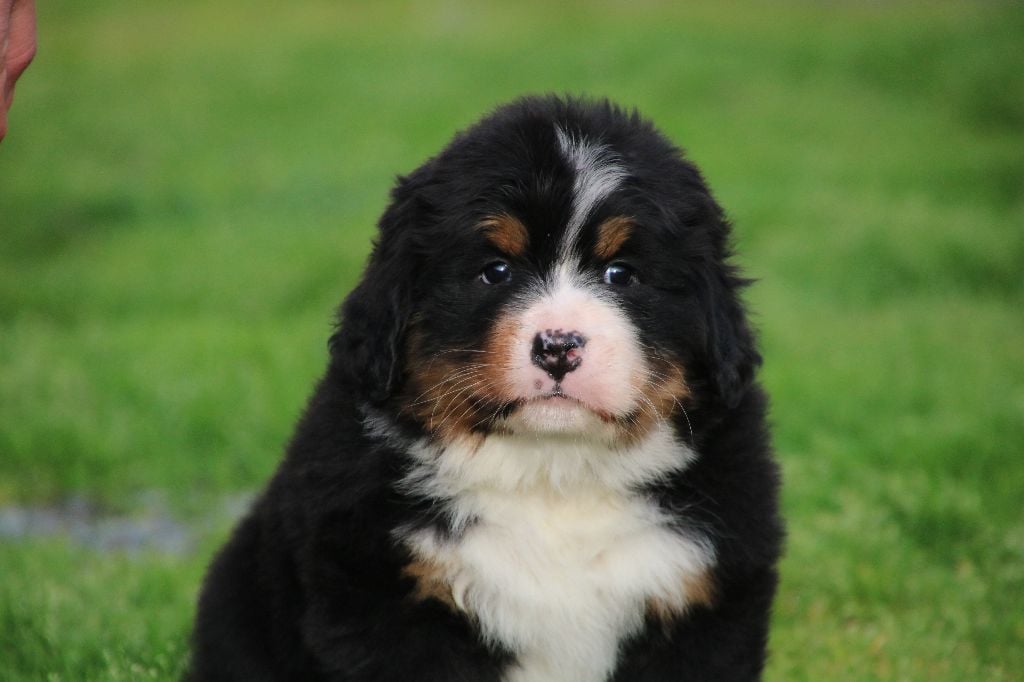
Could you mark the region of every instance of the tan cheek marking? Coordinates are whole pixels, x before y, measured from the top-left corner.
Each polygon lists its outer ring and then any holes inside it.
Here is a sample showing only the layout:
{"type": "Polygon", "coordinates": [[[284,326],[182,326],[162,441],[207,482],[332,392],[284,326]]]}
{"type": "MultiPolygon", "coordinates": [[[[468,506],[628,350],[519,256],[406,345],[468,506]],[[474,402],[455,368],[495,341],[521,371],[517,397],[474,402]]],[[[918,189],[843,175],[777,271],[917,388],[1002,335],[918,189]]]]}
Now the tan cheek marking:
{"type": "Polygon", "coordinates": [[[527,355],[530,349],[518,347],[517,342],[519,335],[519,324],[513,315],[503,314],[496,319],[484,347],[484,357],[487,364],[482,370],[482,374],[488,379],[491,393],[500,400],[506,402],[517,398],[508,381],[508,375],[516,365],[515,358],[517,354],[527,355]]]}
{"type": "Polygon", "coordinates": [[[457,358],[458,353],[443,353],[429,357],[423,352],[420,336],[415,330],[409,334],[406,349],[409,380],[404,396],[404,412],[414,417],[441,440],[449,443],[459,439],[475,438],[474,429],[481,427],[500,405],[516,398],[508,387],[506,373],[514,347],[516,326],[511,317],[503,316],[497,320],[483,349],[483,353],[471,352],[468,359],[457,358]]]}
{"type": "Polygon", "coordinates": [[[477,374],[473,369],[451,360],[449,355],[441,354],[431,357],[426,356],[422,349],[420,335],[415,330],[409,334],[406,346],[406,356],[410,379],[405,393],[403,411],[415,417],[429,430],[435,432],[456,427],[456,422],[453,418],[456,408],[465,410],[468,399],[468,390],[477,379],[477,374]]]}
{"type": "Polygon", "coordinates": [[[474,391],[484,381],[477,370],[456,362],[435,359],[428,360],[425,367],[412,371],[410,385],[412,389],[407,395],[405,411],[413,415],[429,430],[448,442],[459,435],[468,435],[473,424],[480,418],[476,416],[479,411],[474,400],[474,391]]]}
{"type": "Polygon", "coordinates": [[[632,220],[625,216],[618,216],[607,219],[599,225],[597,239],[594,249],[595,256],[600,260],[609,260],[616,254],[631,234],[635,226],[632,220]]]}
{"type": "Polygon", "coordinates": [[[716,587],[714,579],[709,570],[695,576],[690,576],[680,584],[678,592],[667,597],[649,599],[647,605],[649,615],[667,625],[694,606],[713,607],[716,596],[716,587]]]}
{"type": "Polygon", "coordinates": [[[451,587],[445,579],[443,571],[440,566],[435,563],[421,560],[415,560],[403,568],[402,575],[414,581],[414,588],[411,596],[415,601],[420,602],[432,599],[439,601],[454,611],[459,610],[454,598],[451,587]]]}
{"type": "Polygon", "coordinates": [[[510,256],[520,256],[525,253],[529,245],[529,236],[526,227],[516,218],[507,214],[502,214],[486,218],[477,226],[497,249],[510,256]]]}
{"type": "Polygon", "coordinates": [[[645,376],[634,377],[633,390],[641,396],[639,410],[629,419],[622,422],[622,427],[627,440],[639,441],[660,421],[667,420],[675,411],[680,410],[682,401],[691,394],[686,383],[683,368],[676,362],[660,358],[652,359],[648,357],[650,368],[645,376]]]}

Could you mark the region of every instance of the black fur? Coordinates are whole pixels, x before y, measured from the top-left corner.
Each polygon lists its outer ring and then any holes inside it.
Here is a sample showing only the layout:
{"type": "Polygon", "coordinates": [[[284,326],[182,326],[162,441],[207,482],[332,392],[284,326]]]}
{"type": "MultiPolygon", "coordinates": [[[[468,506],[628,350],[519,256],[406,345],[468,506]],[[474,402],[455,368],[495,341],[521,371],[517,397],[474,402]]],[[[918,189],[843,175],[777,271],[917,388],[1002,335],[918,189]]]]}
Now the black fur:
{"type": "MultiPolygon", "coordinates": [[[[699,528],[716,544],[716,598],[712,607],[696,606],[668,624],[654,620],[622,646],[614,681],[757,680],[763,665],[783,529],[777,514],[778,475],[766,430],[766,399],[753,378],[760,359],[737,292],[745,283],[729,263],[729,225],[696,168],[647,122],[606,103],[546,97],[524,99],[502,108],[453,140],[442,153],[396,184],[364,277],[342,306],[340,328],[330,341],[330,360],[276,475],[211,566],[199,602],[189,680],[498,681],[515,655],[483,641],[471,620],[436,600],[412,601],[413,582],[401,574],[410,557],[391,535],[396,526],[445,526],[449,522],[433,500],[415,497],[394,486],[409,464],[400,439],[383,439],[363,429],[368,411],[389,415],[409,439],[426,435],[423,425],[402,411],[410,368],[405,354],[410,330],[416,329],[425,353],[477,345],[509,294],[474,285],[472,277],[494,254],[472,227],[485,215],[506,211],[520,217],[530,232],[531,253],[523,266],[540,270],[554,257],[554,244],[570,213],[572,176],[558,152],[554,124],[603,140],[631,172],[625,186],[599,207],[590,222],[618,213],[632,216],[645,232],[627,246],[622,257],[641,272],[641,284],[622,292],[623,303],[646,345],[666,350],[687,369],[687,416],[675,415],[675,429],[700,455],[687,469],[645,491],[684,528],[699,528]]],[[[593,237],[584,234],[581,251],[588,254],[593,237]]]]}

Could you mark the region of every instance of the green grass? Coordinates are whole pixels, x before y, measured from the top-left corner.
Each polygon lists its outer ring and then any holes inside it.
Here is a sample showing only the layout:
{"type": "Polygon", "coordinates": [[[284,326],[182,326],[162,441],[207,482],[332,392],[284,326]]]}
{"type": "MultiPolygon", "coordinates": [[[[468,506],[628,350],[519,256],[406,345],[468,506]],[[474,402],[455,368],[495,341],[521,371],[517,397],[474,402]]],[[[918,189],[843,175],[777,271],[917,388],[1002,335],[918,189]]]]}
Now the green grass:
{"type": "Polygon", "coordinates": [[[186,641],[183,635],[190,626],[189,594],[202,575],[202,561],[196,557],[172,561],[156,556],[102,555],[91,551],[47,543],[0,545],[0,557],[5,573],[0,589],[0,655],[4,669],[0,674],[3,680],[119,680],[174,679],[180,676],[186,656],[186,641]]]}
{"type": "MultiPolygon", "coordinates": [[[[40,5],[40,53],[19,87],[9,138],[0,147],[0,504],[41,504],[80,494],[118,513],[131,514],[141,491],[162,490],[184,518],[193,518],[235,491],[255,489],[270,474],[324,359],[333,308],[357,278],[393,175],[410,170],[483,112],[519,94],[553,90],[608,95],[649,115],[699,163],[734,220],[744,266],[760,281],[748,295],[762,334],[790,532],[772,638],[771,680],[1012,680],[1024,667],[1024,452],[1024,49],[1024,10],[1012,3],[540,3],[388,3],[188,1],[167,4],[56,0],[40,5]]],[[[55,539],[0,543],[0,680],[173,679],[180,670],[198,582],[223,528],[187,557],[94,551],[55,539]]]]}

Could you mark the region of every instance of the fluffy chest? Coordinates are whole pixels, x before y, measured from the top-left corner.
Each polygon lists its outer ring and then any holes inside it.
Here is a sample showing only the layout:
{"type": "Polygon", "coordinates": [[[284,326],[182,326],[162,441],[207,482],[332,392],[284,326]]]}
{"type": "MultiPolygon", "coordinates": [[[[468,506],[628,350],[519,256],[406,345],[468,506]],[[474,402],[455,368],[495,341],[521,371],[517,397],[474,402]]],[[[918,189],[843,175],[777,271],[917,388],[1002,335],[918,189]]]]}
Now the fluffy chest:
{"type": "Polygon", "coordinates": [[[704,596],[708,572],[714,561],[712,546],[698,535],[688,535],[669,527],[664,514],[642,497],[597,488],[569,493],[543,490],[509,492],[487,488],[463,492],[456,501],[461,513],[474,519],[457,538],[443,539],[431,531],[420,531],[405,538],[414,555],[431,570],[432,578],[449,591],[454,605],[468,614],[487,638],[517,653],[517,662],[506,675],[506,682],[601,682],[614,670],[618,648],[625,638],[639,630],[650,608],[662,613],[682,612],[687,604],[704,596]]]}

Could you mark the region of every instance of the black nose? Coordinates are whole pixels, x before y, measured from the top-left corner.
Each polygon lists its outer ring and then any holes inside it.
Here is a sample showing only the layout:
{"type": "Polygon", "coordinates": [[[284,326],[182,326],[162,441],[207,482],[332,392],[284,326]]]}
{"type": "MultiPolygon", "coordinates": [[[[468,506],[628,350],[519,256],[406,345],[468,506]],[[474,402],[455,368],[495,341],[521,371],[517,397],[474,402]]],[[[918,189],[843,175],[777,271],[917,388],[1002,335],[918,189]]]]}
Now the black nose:
{"type": "Polygon", "coordinates": [[[534,339],[532,347],[532,362],[550,375],[556,382],[560,382],[565,375],[579,367],[582,361],[582,349],[586,343],[586,338],[576,331],[564,332],[560,329],[554,330],[549,329],[537,334],[534,339]]]}

